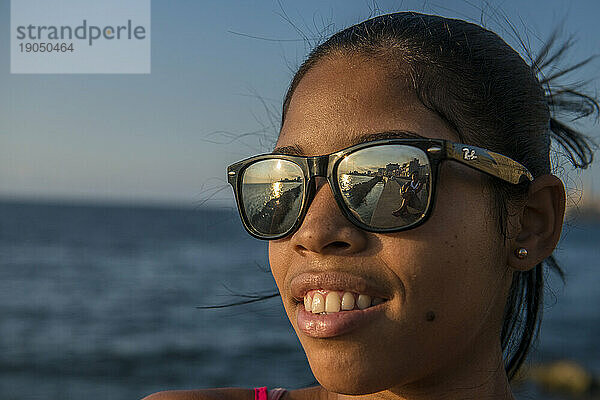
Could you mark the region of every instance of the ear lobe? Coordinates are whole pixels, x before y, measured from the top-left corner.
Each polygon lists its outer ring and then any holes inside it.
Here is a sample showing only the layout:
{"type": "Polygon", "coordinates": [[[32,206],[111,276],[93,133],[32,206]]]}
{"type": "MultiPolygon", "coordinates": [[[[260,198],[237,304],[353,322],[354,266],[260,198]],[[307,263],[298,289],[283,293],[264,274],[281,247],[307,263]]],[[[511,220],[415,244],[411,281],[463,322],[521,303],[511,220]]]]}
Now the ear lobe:
{"type": "Polygon", "coordinates": [[[527,198],[521,212],[518,231],[509,250],[508,259],[509,266],[515,269],[523,271],[531,269],[551,255],[558,242],[561,233],[565,209],[565,192],[563,184],[560,179],[553,175],[548,174],[536,178],[529,187],[527,198]],[[527,249],[527,256],[519,257],[517,251],[522,248],[527,249]]]}

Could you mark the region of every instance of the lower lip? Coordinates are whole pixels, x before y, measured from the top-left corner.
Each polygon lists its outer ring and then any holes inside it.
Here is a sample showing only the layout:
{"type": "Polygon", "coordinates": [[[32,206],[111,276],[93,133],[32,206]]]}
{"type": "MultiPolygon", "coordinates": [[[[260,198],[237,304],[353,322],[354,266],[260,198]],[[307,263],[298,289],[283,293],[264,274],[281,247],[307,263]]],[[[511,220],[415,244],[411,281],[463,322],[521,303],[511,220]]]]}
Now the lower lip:
{"type": "Polygon", "coordinates": [[[318,338],[325,338],[339,336],[347,333],[367,324],[382,313],[387,302],[382,303],[363,310],[342,311],[330,314],[316,314],[306,311],[305,307],[303,303],[298,303],[296,315],[297,325],[302,332],[311,337],[318,338]]]}

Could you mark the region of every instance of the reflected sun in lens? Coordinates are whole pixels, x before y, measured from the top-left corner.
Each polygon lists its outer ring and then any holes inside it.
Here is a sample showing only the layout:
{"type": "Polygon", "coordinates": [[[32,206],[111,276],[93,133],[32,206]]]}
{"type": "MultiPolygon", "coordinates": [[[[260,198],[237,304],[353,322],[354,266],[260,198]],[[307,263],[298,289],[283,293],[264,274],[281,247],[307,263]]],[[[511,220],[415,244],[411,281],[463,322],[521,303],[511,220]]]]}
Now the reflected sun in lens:
{"type": "Polygon", "coordinates": [[[340,177],[340,186],[342,191],[345,192],[349,191],[351,188],[351,179],[350,175],[346,174],[341,174],[340,177]]]}
{"type": "Polygon", "coordinates": [[[271,196],[276,198],[281,196],[283,192],[283,186],[282,182],[278,182],[273,182],[271,190],[272,190],[272,194],[271,196]]]}

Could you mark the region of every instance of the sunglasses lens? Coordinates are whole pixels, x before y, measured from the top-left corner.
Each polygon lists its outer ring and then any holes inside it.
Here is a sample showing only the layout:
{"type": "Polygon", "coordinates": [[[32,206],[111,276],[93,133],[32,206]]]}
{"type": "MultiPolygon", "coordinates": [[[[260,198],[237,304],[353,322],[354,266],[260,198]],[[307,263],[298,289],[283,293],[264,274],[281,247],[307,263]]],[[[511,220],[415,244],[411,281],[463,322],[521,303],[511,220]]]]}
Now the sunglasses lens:
{"type": "Polygon", "coordinates": [[[389,144],[371,147],[355,151],[344,158],[338,165],[336,174],[343,199],[351,213],[361,222],[371,227],[379,229],[390,229],[411,226],[422,218],[430,203],[431,183],[431,168],[425,152],[415,147],[389,144]]]}
{"type": "Polygon", "coordinates": [[[258,234],[265,237],[276,236],[286,232],[293,226],[300,213],[304,191],[304,179],[302,169],[296,164],[287,160],[267,159],[252,164],[244,170],[242,178],[241,199],[247,221],[258,234]]]}

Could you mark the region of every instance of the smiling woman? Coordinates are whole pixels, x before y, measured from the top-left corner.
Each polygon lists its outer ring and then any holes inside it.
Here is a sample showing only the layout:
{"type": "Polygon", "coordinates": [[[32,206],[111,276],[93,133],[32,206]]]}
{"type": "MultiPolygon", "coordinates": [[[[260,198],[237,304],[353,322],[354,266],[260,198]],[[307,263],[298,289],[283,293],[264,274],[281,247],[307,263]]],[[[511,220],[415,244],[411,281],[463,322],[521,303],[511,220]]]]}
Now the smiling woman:
{"type": "Polygon", "coordinates": [[[378,16],[337,33],[313,50],[294,77],[284,101],[281,128],[275,151],[235,163],[227,169],[244,226],[252,236],[269,240],[269,263],[288,317],[304,349],[318,386],[289,392],[263,390],[221,389],[157,393],[151,399],[215,398],[258,399],[283,395],[285,399],[454,399],[463,398],[514,399],[509,383],[523,362],[539,325],[544,263],[560,271],[551,255],[560,237],[566,196],[562,182],[552,174],[549,156],[551,138],[563,146],[575,166],[586,167],[592,159],[589,141],[582,135],[552,117],[551,111],[562,106],[586,116],[599,109],[597,100],[566,88],[553,94],[547,84],[556,76],[538,79],[536,74],[566,50],[566,46],[549,56],[553,39],[530,66],[494,32],[464,21],[408,12],[378,16]]]}

